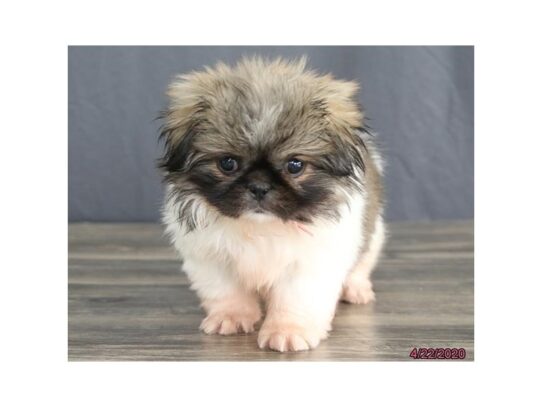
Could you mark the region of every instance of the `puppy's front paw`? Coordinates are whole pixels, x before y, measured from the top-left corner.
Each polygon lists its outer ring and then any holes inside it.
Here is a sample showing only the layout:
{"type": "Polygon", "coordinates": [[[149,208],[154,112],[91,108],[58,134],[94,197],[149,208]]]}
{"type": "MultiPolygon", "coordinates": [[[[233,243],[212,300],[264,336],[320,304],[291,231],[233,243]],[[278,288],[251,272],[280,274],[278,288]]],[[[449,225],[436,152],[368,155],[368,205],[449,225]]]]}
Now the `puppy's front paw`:
{"type": "Polygon", "coordinates": [[[230,335],[240,333],[250,333],[254,331],[254,324],[257,323],[260,318],[259,314],[223,313],[217,314],[210,314],[201,322],[200,329],[202,330],[207,334],[211,334],[230,335]]]}
{"type": "Polygon", "coordinates": [[[311,349],[317,347],[321,339],[324,339],[327,335],[327,331],[306,327],[292,323],[282,323],[279,321],[269,322],[265,321],[260,331],[258,337],[258,344],[261,349],[269,348],[269,349],[281,352],[294,351],[299,351],[311,349]]]}
{"type": "Polygon", "coordinates": [[[349,279],[343,286],[341,300],[349,303],[356,304],[367,304],[370,302],[375,301],[375,294],[372,288],[372,284],[369,279],[359,280],[349,279]]]}

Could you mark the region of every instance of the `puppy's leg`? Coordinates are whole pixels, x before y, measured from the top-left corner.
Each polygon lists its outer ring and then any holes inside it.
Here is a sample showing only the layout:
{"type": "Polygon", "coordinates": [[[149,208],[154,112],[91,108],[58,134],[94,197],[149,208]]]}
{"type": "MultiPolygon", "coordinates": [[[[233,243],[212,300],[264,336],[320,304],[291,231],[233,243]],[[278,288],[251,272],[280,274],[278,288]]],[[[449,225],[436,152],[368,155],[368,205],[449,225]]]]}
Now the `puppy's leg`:
{"type": "Polygon", "coordinates": [[[200,329],[209,334],[217,334],[226,335],[235,334],[240,332],[249,333],[254,331],[254,324],[261,319],[261,312],[258,298],[256,294],[245,289],[239,285],[235,278],[224,265],[220,265],[216,262],[208,260],[185,260],[183,267],[192,282],[192,288],[196,290],[207,315],[200,325],[200,329]]]}
{"type": "Polygon", "coordinates": [[[343,285],[341,300],[347,302],[355,304],[366,304],[375,300],[375,296],[370,279],[370,274],[376,265],[385,240],[385,228],[382,220],[379,216],[376,221],[375,228],[370,241],[368,250],[363,254],[356,265],[348,275],[343,285]]]}
{"type": "Polygon", "coordinates": [[[258,336],[258,344],[260,348],[268,348],[279,351],[297,351],[315,348],[321,340],[327,337],[327,333],[331,328],[331,323],[341,289],[342,277],[333,274],[332,269],[320,266],[320,270],[299,270],[286,276],[273,285],[268,295],[267,314],[258,336]]]}

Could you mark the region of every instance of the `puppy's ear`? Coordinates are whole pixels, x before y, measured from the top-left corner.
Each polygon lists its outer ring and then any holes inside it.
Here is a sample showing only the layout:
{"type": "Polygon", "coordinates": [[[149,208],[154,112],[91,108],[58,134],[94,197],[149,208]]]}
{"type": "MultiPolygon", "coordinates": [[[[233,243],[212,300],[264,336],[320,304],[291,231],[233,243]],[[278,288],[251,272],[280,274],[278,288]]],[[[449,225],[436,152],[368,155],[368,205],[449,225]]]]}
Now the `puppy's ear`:
{"type": "Polygon", "coordinates": [[[334,147],[334,153],[332,158],[334,168],[337,174],[342,176],[351,175],[356,168],[365,171],[365,165],[363,159],[363,152],[366,148],[362,139],[359,134],[359,129],[364,127],[364,116],[363,111],[358,102],[357,95],[360,86],[355,82],[336,80],[329,77],[324,77],[325,83],[325,94],[321,95],[320,99],[324,101],[323,105],[326,111],[327,127],[327,131],[330,141],[334,147]]]}
{"type": "Polygon", "coordinates": [[[210,107],[204,97],[201,74],[194,73],[177,77],[168,87],[169,107],[158,117],[164,121],[159,138],[164,140],[165,146],[165,152],[159,165],[169,173],[176,172],[183,172],[191,167],[195,153],[192,149],[194,139],[205,125],[205,111],[210,107]]]}
{"type": "Polygon", "coordinates": [[[340,133],[346,129],[353,129],[362,127],[364,118],[363,112],[358,102],[357,96],[360,87],[358,83],[351,81],[346,81],[331,79],[327,76],[323,79],[326,80],[324,100],[325,100],[330,126],[340,133]]]}

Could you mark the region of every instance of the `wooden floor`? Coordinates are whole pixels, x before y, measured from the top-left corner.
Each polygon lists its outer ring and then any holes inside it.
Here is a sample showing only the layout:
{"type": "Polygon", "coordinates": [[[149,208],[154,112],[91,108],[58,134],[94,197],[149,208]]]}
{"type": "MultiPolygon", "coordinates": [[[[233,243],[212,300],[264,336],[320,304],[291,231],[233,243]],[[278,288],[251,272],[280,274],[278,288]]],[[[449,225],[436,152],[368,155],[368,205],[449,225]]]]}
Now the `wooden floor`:
{"type": "Polygon", "coordinates": [[[467,361],[474,359],[473,222],[411,223],[390,224],[390,237],[383,257],[373,276],[377,302],[366,306],[339,304],[330,337],[315,350],[298,353],[283,354],[257,349],[256,334],[226,337],[206,335],[197,330],[203,314],[184,274],[179,271],[179,263],[162,233],[162,226],[154,224],[70,224],[69,229],[69,361],[94,360],[191,360],[307,361],[413,360],[408,357],[413,347],[465,348],[467,361]]]}

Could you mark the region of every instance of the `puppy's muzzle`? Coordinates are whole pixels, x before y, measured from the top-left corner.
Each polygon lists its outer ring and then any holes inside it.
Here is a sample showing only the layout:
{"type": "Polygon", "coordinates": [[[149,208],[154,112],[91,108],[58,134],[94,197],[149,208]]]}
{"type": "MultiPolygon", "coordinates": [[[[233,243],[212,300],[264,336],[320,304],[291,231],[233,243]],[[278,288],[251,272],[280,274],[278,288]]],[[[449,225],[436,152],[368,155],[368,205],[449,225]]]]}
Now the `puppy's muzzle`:
{"type": "Polygon", "coordinates": [[[251,181],[247,184],[247,188],[250,192],[253,198],[257,200],[257,201],[261,201],[265,196],[271,189],[271,185],[269,183],[262,181],[251,181]]]}

